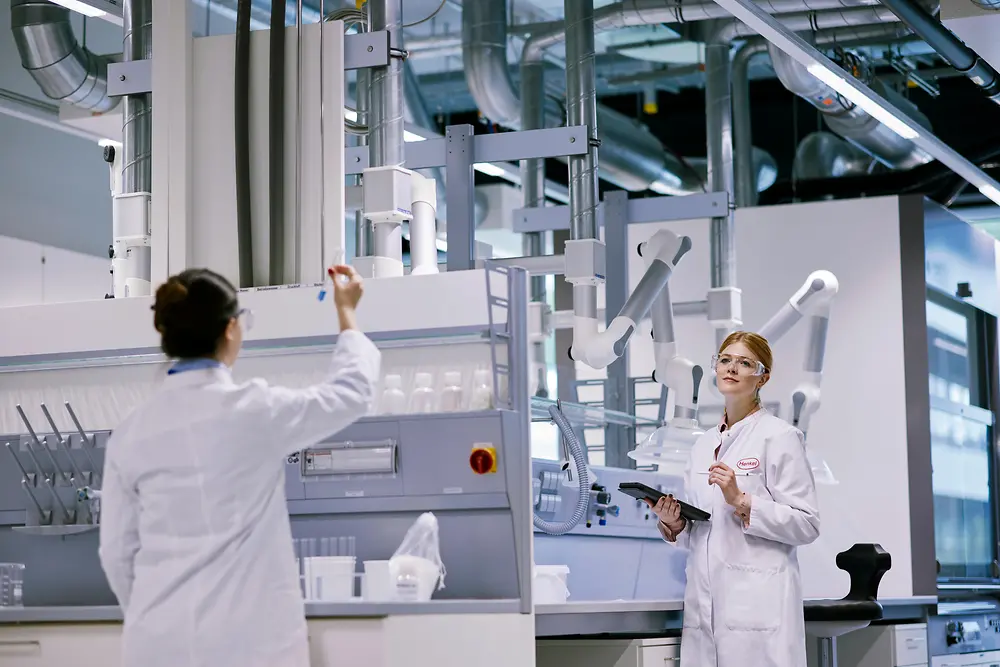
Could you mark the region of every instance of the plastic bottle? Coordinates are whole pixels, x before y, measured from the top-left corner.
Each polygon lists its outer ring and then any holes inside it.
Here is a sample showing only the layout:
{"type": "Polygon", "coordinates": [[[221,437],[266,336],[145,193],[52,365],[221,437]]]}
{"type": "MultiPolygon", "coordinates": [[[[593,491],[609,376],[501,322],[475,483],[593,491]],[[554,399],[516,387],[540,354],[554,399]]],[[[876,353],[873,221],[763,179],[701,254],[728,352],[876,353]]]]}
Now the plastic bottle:
{"type": "Polygon", "coordinates": [[[402,379],[400,375],[396,374],[387,374],[384,379],[384,390],[381,398],[380,407],[381,414],[400,414],[406,411],[406,397],[402,389],[402,379]]]}
{"type": "Polygon", "coordinates": [[[488,369],[480,369],[475,371],[473,387],[470,404],[470,411],[491,410],[494,406],[493,402],[492,375],[488,369]]]}
{"type": "Polygon", "coordinates": [[[432,374],[424,372],[417,372],[414,378],[414,389],[411,395],[410,402],[410,411],[413,413],[431,413],[435,411],[436,397],[436,393],[433,387],[433,378],[432,374]]]}
{"type": "Polygon", "coordinates": [[[441,411],[446,412],[459,411],[463,408],[464,396],[462,386],[462,376],[460,372],[451,371],[444,374],[444,386],[441,396],[441,411]]]}

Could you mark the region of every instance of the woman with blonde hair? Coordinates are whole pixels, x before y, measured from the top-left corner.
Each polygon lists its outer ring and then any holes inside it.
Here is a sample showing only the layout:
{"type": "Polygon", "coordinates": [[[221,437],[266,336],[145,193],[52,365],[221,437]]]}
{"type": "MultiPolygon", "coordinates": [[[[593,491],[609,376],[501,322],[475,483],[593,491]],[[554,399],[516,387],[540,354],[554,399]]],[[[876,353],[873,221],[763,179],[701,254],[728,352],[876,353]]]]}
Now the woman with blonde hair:
{"type": "Polygon", "coordinates": [[[806,454],[802,433],[762,408],[759,391],[769,381],[774,357],[765,338],[751,332],[733,332],[722,344],[711,365],[726,406],[721,424],[702,435],[694,445],[685,478],[686,501],[711,513],[708,522],[685,521],[673,496],[664,497],[652,508],[659,519],[658,529],[665,540],[688,549],[687,580],[684,604],[681,656],[681,667],[803,667],[806,663],[802,585],[795,548],[811,543],[819,536],[819,519],[814,478],[806,454]]]}

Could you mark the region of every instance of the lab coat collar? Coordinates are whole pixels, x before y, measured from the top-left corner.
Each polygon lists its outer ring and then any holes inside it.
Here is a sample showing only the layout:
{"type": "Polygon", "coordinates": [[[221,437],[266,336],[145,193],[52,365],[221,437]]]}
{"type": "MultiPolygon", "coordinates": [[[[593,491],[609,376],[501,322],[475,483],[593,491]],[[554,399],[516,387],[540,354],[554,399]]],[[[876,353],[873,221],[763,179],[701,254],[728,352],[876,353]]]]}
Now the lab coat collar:
{"type": "Polygon", "coordinates": [[[208,368],[187,371],[166,376],[163,386],[168,388],[198,386],[217,383],[232,384],[232,380],[231,369],[227,366],[221,365],[208,368]]]}
{"type": "Polygon", "coordinates": [[[748,415],[738,422],[727,428],[725,422],[725,412],[716,431],[720,434],[725,433],[734,438],[749,427],[756,423],[758,419],[764,415],[767,411],[763,407],[748,415]]]}

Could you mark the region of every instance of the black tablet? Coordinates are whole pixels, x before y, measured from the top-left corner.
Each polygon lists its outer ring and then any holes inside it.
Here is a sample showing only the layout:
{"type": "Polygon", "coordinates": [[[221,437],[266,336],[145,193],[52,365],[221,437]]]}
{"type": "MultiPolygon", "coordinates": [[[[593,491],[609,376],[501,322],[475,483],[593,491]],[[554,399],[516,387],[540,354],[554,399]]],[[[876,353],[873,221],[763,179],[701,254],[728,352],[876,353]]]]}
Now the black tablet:
{"type": "MultiPolygon", "coordinates": [[[[665,494],[642,483],[636,482],[625,482],[619,484],[619,491],[639,500],[648,500],[655,504],[665,494]]],[[[690,521],[708,521],[711,517],[710,513],[682,501],[678,500],[681,510],[681,516],[690,521]]]]}

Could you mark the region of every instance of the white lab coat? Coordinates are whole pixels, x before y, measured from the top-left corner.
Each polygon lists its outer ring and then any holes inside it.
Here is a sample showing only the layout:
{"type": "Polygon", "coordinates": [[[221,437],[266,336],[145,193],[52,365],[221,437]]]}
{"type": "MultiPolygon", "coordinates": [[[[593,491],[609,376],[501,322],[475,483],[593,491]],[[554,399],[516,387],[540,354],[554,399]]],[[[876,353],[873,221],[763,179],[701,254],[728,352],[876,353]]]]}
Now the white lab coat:
{"type": "MultiPolygon", "coordinates": [[[[795,547],[813,542],[819,536],[819,519],[814,479],[807,459],[802,432],[761,409],[722,433],[717,427],[710,430],[695,442],[685,477],[687,501],[713,514],[709,522],[689,522],[674,543],[689,550],[682,630],[681,667],[806,667],[802,587],[795,547]],[[707,472],[721,443],[719,459],[737,472],[737,486],[752,497],[749,523],[746,527],[726,502],[719,487],[708,484],[707,472]]],[[[660,530],[669,539],[661,523],[660,530]]]]}
{"type": "Polygon", "coordinates": [[[306,622],[284,491],[285,457],[338,432],[370,410],[380,366],[380,352],[363,333],[348,330],[340,335],[326,382],[299,391],[270,386],[259,380],[237,385],[226,368],[193,370],[168,376],[159,391],[115,430],[107,448],[103,482],[100,561],[124,612],[123,667],[309,667],[306,622]]]}

